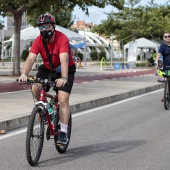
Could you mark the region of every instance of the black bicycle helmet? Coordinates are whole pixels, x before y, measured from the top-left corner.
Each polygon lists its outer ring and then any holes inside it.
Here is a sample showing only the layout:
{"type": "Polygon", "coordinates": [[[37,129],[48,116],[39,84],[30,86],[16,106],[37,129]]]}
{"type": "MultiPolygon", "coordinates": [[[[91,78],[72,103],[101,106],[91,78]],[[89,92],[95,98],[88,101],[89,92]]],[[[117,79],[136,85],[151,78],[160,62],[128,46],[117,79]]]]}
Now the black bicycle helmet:
{"type": "Polygon", "coordinates": [[[56,22],[55,21],[55,17],[53,15],[49,14],[42,14],[42,16],[41,14],[37,20],[37,26],[42,25],[40,24],[51,23],[53,26],[56,22]]]}

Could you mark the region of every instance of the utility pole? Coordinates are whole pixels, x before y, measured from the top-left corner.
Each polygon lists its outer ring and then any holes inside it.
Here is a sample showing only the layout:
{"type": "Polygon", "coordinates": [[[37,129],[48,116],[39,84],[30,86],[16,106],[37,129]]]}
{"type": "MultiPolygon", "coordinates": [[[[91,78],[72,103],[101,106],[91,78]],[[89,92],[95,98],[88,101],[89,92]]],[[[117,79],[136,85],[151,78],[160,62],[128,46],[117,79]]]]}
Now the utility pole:
{"type": "MultiPolygon", "coordinates": [[[[84,44],[85,42],[84,55],[84,60],[85,64],[84,62],[85,71],[86,69],[86,63],[87,65],[86,60],[86,37],[84,41],[85,41],[84,44]]],[[[86,27],[85,22],[85,15],[86,15],[84,11],[84,38],[85,36],[85,25],[86,27]]]]}
{"type": "Polygon", "coordinates": [[[113,66],[113,33],[111,33],[111,57],[110,55],[111,61],[111,69],[113,66]]]}
{"type": "MultiPolygon", "coordinates": [[[[4,61],[3,63],[4,59],[4,26],[2,26],[2,33],[1,44],[2,42],[1,51],[1,58],[2,64],[4,67],[4,61]]],[[[4,18],[3,16],[3,21],[1,21],[1,24],[4,23],[4,18]]]]}
{"type": "MultiPolygon", "coordinates": [[[[111,68],[113,68],[113,33],[111,29],[111,68]]],[[[113,11],[113,5],[112,7],[112,11],[111,16],[113,22],[113,15],[112,17],[113,11]]]]}

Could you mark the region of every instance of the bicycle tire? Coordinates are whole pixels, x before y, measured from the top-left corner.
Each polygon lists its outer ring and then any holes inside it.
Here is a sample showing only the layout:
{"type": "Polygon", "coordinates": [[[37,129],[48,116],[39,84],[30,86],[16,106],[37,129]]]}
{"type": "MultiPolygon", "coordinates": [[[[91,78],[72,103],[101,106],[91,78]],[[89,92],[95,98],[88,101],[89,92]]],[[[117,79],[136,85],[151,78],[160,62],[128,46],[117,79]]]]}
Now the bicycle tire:
{"type": "Polygon", "coordinates": [[[29,123],[28,124],[27,132],[26,137],[26,155],[28,163],[32,166],[35,166],[38,162],[41,155],[42,150],[43,146],[44,138],[44,134],[45,128],[43,116],[43,107],[41,106],[35,106],[32,111],[29,123]],[[37,141],[35,142],[34,139],[33,140],[34,137],[37,138],[37,141]],[[35,149],[36,150],[35,154],[34,151],[31,149],[35,149]],[[34,145],[34,142],[36,143],[34,145]],[[33,144],[33,147],[32,145],[33,144]]]}
{"type": "Polygon", "coordinates": [[[164,106],[165,110],[169,110],[170,108],[170,83],[168,79],[165,81],[164,94],[164,106]]]}
{"type": "MultiPolygon", "coordinates": [[[[58,133],[56,133],[56,137],[55,135],[54,140],[56,149],[59,153],[63,153],[67,150],[70,140],[71,136],[72,122],[72,116],[70,111],[70,116],[68,124],[68,130],[67,134],[68,140],[67,144],[59,145],[61,146],[57,145],[56,144],[58,137],[58,133]]],[[[57,112],[56,117],[56,129],[57,127],[56,131],[58,131],[59,125],[58,126],[59,118],[59,112],[57,112]]]]}

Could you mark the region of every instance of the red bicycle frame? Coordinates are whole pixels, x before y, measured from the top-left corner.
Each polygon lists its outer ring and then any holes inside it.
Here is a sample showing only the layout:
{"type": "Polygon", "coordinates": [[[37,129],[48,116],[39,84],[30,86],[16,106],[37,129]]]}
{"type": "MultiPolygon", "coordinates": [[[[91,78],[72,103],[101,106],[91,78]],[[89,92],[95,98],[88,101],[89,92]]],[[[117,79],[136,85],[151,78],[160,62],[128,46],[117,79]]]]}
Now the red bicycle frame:
{"type": "MultiPolygon", "coordinates": [[[[47,103],[47,98],[50,98],[55,100],[55,105],[53,106],[57,108],[56,109],[59,107],[58,102],[58,95],[56,94],[57,95],[53,95],[46,93],[44,89],[41,89],[40,92],[40,96],[39,101],[41,101],[45,103],[47,103]]],[[[46,110],[46,116],[48,124],[50,131],[50,135],[53,135],[54,136],[56,132],[55,131],[56,125],[51,122],[50,116],[47,109],[46,110]]]]}

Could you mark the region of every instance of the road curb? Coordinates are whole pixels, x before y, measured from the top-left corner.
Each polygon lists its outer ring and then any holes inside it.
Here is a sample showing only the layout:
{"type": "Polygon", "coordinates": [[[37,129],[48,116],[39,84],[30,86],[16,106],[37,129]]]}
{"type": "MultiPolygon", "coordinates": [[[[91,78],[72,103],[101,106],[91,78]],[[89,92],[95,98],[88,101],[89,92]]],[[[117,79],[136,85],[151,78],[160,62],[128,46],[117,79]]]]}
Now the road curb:
{"type": "Polygon", "coordinates": [[[81,111],[92,108],[103,105],[118,101],[128,98],[143,94],[160,89],[164,87],[164,84],[162,83],[160,84],[144,88],[139,89],[132,91],[111,96],[109,96],[88,101],[81,103],[75,104],[71,106],[72,113],[76,112],[81,111]]]}
{"type": "MultiPolygon", "coordinates": [[[[92,108],[103,105],[118,101],[128,98],[143,94],[160,89],[164,87],[164,83],[160,83],[160,84],[152,86],[139,89],[132,91],[130,91],[125,93],[117,94],[119,95],[108,96],[84,102],[71,105],[71,110],[73,114],[77,112],[92,108]]],[[[26,126],[30,118],[30,115],[25,115],[25,116],[14,118],[13,118],[9,120],[1,121],[0,124],[0,129],[9,130],[15,129],[21,127],[26,126]]]]}

